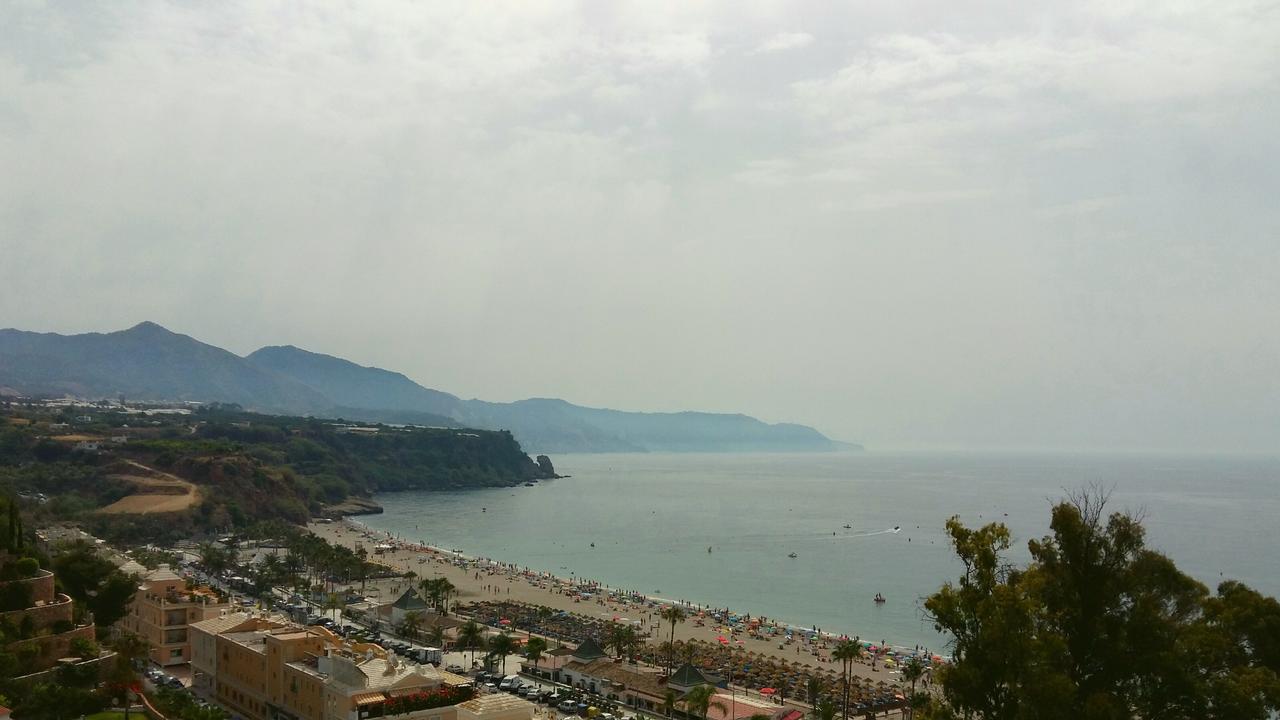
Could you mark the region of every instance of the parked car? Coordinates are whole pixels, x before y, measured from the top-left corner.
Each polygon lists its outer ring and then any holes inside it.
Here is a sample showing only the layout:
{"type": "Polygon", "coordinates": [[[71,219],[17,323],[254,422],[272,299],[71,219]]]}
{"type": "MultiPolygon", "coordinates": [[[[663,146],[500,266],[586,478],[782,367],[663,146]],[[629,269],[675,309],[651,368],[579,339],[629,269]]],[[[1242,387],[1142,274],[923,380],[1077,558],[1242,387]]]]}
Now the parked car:
{"type": "Polygon", "coordinates": [[[557,707],[558,710],[565,713],[576,713],[578,708],[578,703],[570,699],[568,699],[561,702],[557,707]]]}

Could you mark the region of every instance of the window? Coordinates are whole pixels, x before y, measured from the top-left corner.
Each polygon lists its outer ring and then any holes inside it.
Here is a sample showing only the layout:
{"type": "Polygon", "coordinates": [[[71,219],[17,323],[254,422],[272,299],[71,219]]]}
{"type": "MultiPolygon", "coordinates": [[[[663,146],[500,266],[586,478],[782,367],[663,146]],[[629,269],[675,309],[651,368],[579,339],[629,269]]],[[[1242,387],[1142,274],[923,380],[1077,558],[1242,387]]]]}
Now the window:
{"type": "Polygon", "coordinates": [[[182,648],[175,648],[170,650],[169,658],[181,658],[183,654],[182,648]]]}

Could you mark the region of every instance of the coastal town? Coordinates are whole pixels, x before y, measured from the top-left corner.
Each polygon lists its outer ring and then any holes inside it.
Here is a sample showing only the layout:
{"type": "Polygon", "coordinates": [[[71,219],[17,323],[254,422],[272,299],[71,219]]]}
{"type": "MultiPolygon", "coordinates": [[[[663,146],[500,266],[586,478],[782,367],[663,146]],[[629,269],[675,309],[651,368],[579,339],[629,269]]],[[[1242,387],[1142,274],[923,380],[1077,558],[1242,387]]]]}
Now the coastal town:
{"type": "MultiPolygon", "coordinates": [[[[34,633],[39,649],[20,683],[33,684],[72,667],[105,681],[123,662],[138,673],[121,702],[158,719],[228,717],[249,720],[361,720],[386,716],[410,720],[526,720],[545,718],[739,720],[762,717],[797,720],[847,696],[850,715],[883,717],[905,713],[904,685],[911,678],[925,688],[933,658],[775,625],[768,619],[688,605],[667,604],[586,581],[571,581],[381,537],[350,520],[321,519],[290,538],[223,538],[137,552],[119,550],[77,528],[63,525],[37,529],[32,535],[37,555],[55,559],[66,553],[87,553],[109,562],[137,586],[120,619],[96,631],[90,619],[62,633],[34,633]],[[358,580],[301,559],[304,553],[331,553],[341,547],[363,560],[358,580]],[[857,647],[841,671],[840,647],[857,647]]],[[[53,572],[24,568],[33,589],[30,606],[5,612],[6,620],[20,625],[35,616],[37,629],[71,618],[71,598],[53,593],[53,572]]]]}

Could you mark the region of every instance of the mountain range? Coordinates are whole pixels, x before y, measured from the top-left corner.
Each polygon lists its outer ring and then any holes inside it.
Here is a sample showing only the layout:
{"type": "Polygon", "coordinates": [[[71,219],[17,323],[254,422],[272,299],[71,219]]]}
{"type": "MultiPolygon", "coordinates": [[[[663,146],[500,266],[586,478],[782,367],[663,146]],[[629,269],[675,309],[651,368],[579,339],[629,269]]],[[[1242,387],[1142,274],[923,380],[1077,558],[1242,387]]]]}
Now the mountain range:
{"type": "Polygon", "coordinates": [[[644,413],[582,407],[559,399],[535,398],[505,404],[465,399],[420,385],[402,374],[290,346],[266,346],[244,357],[145,321],[124,331],[70,335],[0,329],[0,395],[70,396],[91,399],[124,397],[134,401],[186,401],[235,403],[249,410],[390,423],[510,430],[523,447],[539,452],[756,451],[820,451],[858,447],[829,439],[813,428],[794,424],[768,424],[746,415],[693,412],[644,413]]]}

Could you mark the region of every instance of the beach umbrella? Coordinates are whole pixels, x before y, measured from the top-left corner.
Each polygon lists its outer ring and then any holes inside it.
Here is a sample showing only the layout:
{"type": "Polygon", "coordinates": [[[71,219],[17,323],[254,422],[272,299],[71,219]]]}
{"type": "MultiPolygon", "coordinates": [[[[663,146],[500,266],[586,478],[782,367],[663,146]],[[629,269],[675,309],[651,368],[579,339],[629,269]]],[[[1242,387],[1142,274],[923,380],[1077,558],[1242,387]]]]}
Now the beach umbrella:
{"type": "Polygon", "coordinates": [[[763,695],[772,695],[776,693],[776,689],[772,687],[764,687],[759,692],[763,695]]]}

